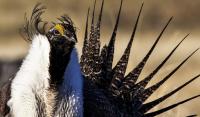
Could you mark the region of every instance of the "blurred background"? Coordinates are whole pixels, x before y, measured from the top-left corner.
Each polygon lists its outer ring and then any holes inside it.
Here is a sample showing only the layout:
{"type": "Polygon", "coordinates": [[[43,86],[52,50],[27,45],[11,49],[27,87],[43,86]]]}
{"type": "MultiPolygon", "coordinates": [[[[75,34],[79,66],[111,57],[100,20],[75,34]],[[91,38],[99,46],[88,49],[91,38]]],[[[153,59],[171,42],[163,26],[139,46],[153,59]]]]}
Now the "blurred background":
{"type": "MultiPolygon", "coordinates": [[[[128,71],[130,71],[143,57],[147,52],[162,29],[167,21],[171,16],[175,16],[171,24],[170,24],[147,64],[141,75],[141,79],[150,73],[167,55],[172,49],[186,34],[190,33],[190,36],[183,43],[163,68],[156,76],[149,86],[160,80],[166,75],[194,50],[200,46],[200,13],[199,15],[200,7],[200,0],[149,0],[124,0],[123,8],[117,37],[114,64],[120,57],[127,44],[141,4],[144,2],[144,7],[131,53],[131,56],[129,62],[128,71]]],[[[18,29],[22,27],[24,23],[24,16],[25,12],[30,16],[32,9],[36,3],[41,2],[47,7],[47,9],[42,18],[47,21],[55,21],[61,15],[66,14],[70,16],[74,22],[76,27],[77,27],[78,43],[77,47],[80,53],[82,45],[87,11],[88,7],[93,5],[93,0],[40,0],[42,1],[34,0],[0,0],[0,86],[9,78],[13,76],[17,69],[18,70],[18,65],[23,57],[26,55],[29,45],[19,34],[18,29]],[[13,67],[13,60],[17,61],[16,63],[17,66],[13,67]]],[[[190,79],[194,76],[200,73],[200,52],[197,52],[183,67],[157,91],[148,101],[155,99],[165,94],[179,86],[190,79]]],[[[105,0],[105,4],[101,34],[102,45],[108,42],[113,29],[120,2],[120,0],[105,0]]],[[[158,106],[150,111],[159,109],[176,102],[182,100],[200,93],[200,78],[192,83],[158,106]]],[[[159,117],[180,117],[192,114],[200,114],[200,97],[163,114],[159,115],[159,117]]],[[[97,4],[101,4],[101,0],[97,0],[97,4]]]]}

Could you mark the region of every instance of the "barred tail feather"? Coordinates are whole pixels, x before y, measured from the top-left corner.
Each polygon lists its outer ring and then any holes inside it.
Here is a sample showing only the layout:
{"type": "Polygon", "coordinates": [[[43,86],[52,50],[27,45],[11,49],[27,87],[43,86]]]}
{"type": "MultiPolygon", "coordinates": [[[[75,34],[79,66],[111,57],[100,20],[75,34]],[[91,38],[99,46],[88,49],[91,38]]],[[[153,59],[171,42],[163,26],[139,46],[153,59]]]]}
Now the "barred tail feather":
{"type": "Polygon", "coordinates": [[[123,0],[121,0],[120,6],[117,17],[114,29],[110,40],[106,51],[107,51],[107,55],[105,63],[105,69],[106,73],[105,71],[105,76],[108,81],[111,81],[112,79],[112,68],[114,55],[115,43],[117,33],[120,17],[121,11],[123,3],[123,0]]]}
{"type": "MultiPolygon", "coordinates": [[[[84,41],[84,45],[82,51],[83,56],[86,56],[84,55],[88,53],[85,52],[87,52],[86,48],[88,47],[88,27],[89,13],[90,9],[88,7],[87,17],[85,29],[85,34],[84,41]]],[[[83,57],[82,59],[84,59],[83,57]]]]}
{"type": "Polygon", "coordinates": [[[149,117],[156,116],[167,111],[172,109],[178,106],[187,102],[196,98],[200,97],[200,95],[195,95],[197,96],[194,96],[185,100],[182,101],[174,104],[165,108],[161,109],[157,111],[145,114],[144,117],[149,117]]]}
{"type": "MultiPolygon", "coordinates": [[[[84,68],[83,72],[85,79],[84,95],[85,99],[84,100],[85,116],[94,116],[95,112],[99,115],[110,116],[109,112],[116,117],[125,116],[130,116],[145,117],[154,116],[163,113],[176,107],[195,98],[199,97],[199,95],[193,97],[156,111],[155,112],[147,113],[149,110],[164,101],[199,77],[198,75],[169,93],[153,101],[149,102],[145,104],[144,102],[161,86],[194,54],[198,49],[191,54],[184,60],[163,79],[154,85],[148,88],[146,88],[147,85],[158,72],[161,69],[174,53],[178,47],[179,47],[189,34],[184,37],[172,50],[160,64],[146,77],[141,81],[137,84],[136,82],[144,67],[149,58],[153,52],[158,43],[169,24],[173,18],[172,16],[166,24],[150,49],[145,56],[141,61],[129,74],[125,76],[126,69],[128,64],[130,52],[132,45],[133,40],[136,33],[139,20],[144,4],[142,3],[140,10],[137,17],[136,21],[131,37],[125,50],[123,54],[117,63],[112,69],[113,63],[114,53],[116,37],[118,29],[121,12],[122,8],[123,0],[121,2],[118,13],[115,25],[108,45],[104,45],[100,52],[100,32],[102,13],[104,1],[102,1],[102,5],[100,11],[99,17],[96,25],[94,25],[95,5],[93,10],[90,34],[88,41],[88,47],[90,52],[86,55],[81,56],[85,56],[87,61],[85,63],[81,58],[81,60],[85,65],[80,67],[84,68]],[[94,111],[89,111],[92,109],[94,111]]],[[[85,43],[83,47],[85,49],[85,43]]]]}
{"type": "Polygon", "coordinates": [[[182,85],[177,88],[169,93],[151,102],[145,104],[138,110],[141,111],[143,113],[147,112],[148,111],[165,100],[167,99],[174,94],[179,91],[183,88],[185,87],[194,81],[198,78],[199,78],[200,74],[196,76],[182,85]]]}
{"type": "Polygon", "coordinates": [[[129,58],[132,45],[134,39],[138,24],[141,13],[142,12],[143,4],[142,4],[137,18],[132,34],[126,49],[125,50],[122,56],[116,65],[113,69],[113,76],[111,84],[111,88],[114,89],[118,89],[121,83],[123,78],[124,78],[124,76],[128,63],[129,58]]]}
{"type": "Polygon", "coordinates": [[[163,79],[159,82],[152,86],[139,93],[139,95],[143,95],[140,97],[144,99],[141,100],[145,100],[152,95],[153,91],[154,92],[168,80],[179,68],[180,70],[180,68],[191,56],[192,58],[192,54],[193,55],[200,49],[197,49],[193,52],[184,60],[174,69],[163,79]]]}
{"type": "Polygon", "coordinates": [[[146,87],[149,82],[153,77],[162,67],[169,59],[173,54],[175,51],[181,44],[189,35],[189,34],[185,36],[174,48],[169,54],[158,66],[159,67],[155,67],[157,68],[145,78],[141,81],[138,83],[136,84],[144,88],[146,87]]]}
{"type": "Polygon", "coordinates": [[[136,68],[135,68],[126,76],[124,80],[125,80],[124,82],[125,84],[123,85],[127,87],[124,87],[125,89],[128,88],[128,89],[134,85],[134,84],[137,80],[140,74],[143,69],[144,65],[145,67],[146,62],[150,56],[158,42],[166,29],[170,22],[171,22],[172,18],[173,17],[171,17],[163,29],[154,43],[152,47],[147,54],[143,59],[137,66],[136,68]],[[126,85],[126,83],[129,83],[129,85],[126,85]]]}

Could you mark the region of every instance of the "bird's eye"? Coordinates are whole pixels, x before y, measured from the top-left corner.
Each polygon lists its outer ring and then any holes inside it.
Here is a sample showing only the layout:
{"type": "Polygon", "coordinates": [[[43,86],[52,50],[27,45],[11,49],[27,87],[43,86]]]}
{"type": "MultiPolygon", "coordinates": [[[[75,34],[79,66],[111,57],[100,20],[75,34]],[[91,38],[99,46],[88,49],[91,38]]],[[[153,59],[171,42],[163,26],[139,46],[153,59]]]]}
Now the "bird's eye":
{"type": "Polygon", "coordinates": [[[53,34],[56,35],[60,35],[59,31],[57,30],[53,30],[53,34]]]}

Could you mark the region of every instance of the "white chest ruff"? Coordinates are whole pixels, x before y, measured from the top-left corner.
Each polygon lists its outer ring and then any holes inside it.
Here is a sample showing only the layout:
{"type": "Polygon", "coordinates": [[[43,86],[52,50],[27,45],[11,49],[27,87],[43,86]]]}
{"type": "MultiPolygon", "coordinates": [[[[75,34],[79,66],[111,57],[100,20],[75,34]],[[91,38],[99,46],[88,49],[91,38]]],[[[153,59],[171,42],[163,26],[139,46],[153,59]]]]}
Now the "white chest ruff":
{"type": "Polygon", "coordinates": [[[82,81],[83,79],[81,73],[80,66],[76,49],[73,49],[71,54],[69,63],[65,71],[64,76],[64,81],[57,92],[59,97],[61,96],[60,100],[55,101],[54,95],[49,93],[49,87],[50,89],[49,82],[50,78],[49,71],[49,64],[50,45],[48,40],[46,36],[36,35],[33,40],[29,52],[16,76],[13,81],[11,87],[11,98],[8,103],[11,110],[11,116],[18,117],[36,117],[43,113],[38,111],[38,102],[37,98],[39,97],[40,101],[45,105],[44,114],[45,116],[50,117],[54,112],[55,106],[59,108],[55,111],[55,117],[60,117],[64,115],[70,117],[83,117],[83,106],[82,81]],[[58,102],[57,105],[58,106],[54,105],[54,102],[58,102]]]}
{"type": "Polygon", "coordinates": [[[11,108],[11,112],[13,116],[18,117],[33,117],[37,116],[36,107],[36,101],[35,96],[37,95],[43,97],[44,101],[46,100],[46,96],[47,94],[46,92],[49,87],[49,81],[48,83],[49,78],[49,74],[48,70],[49,66],[49,61],[50,45],[46,37],[41,35],[36,35],[33,39],[29,52],[26,58],[25,58],[21,67],[13,81],[11,87],[11,98],[8,103],[9,107],[11,108]]]}

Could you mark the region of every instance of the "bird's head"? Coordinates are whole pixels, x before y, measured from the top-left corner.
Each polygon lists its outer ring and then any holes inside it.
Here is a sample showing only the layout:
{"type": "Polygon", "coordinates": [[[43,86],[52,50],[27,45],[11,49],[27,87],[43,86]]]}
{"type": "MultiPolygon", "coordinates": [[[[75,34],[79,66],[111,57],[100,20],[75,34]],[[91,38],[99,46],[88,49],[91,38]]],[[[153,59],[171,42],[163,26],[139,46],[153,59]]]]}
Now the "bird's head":
{"type": "Polygon", "coordinates": [[[50,43],[52,47],[57,49],[60,50],[65,50],[65,52],[69,52],[74,46],[77,41],[76,32],[76,30],[74,26],[73,27],[73,23],[70,18],[66,16],[62,16],[59,20],[60,20],[60,22],[55,24],[54,22],[54,24],[46,34],[47,38],[48,38],[50,43]]]}
{"type": "Polygon", "coordinates": [[[29,75],[34,77],[29,78],[30,82],[27,80],[25,84],[26,84],[27,88],[31,87],[31,91],[29,94],[29,89],[21,91],[24,92],[28,91],[28,93],[20,93],[19,97],[23,97],[23,100],[20,100],[20,98],[14,98],[18,96],[18,91],[21,92],[16,86],[14,82],[22,82],[18,84],[23,85],[23,77],[26,73],[29,68],[21,67],[18,75],[16,75],[14,79],[5,86],[7,90],[0,90],[0,114],[8,116],[13,116],[23,114],[27,111],[26,110],[30,110],[30,115],[36,115],[45,116],[54,112],[53,107],[55,102],[56,104],[56,99],[53,97],[56,96],[58,91],[57,88],[62,85],[64,78],[64,73],[69,63],[71,58],[71,54],[77,41],[76,30],[71,19],[66,15],[61,17],[57,23],[53,23],[53,26],[49,28],[46,27],[47,22],[42,21],[41,16],[44,11],[45,7],[41,6],[38,3],[34,8],[30,19],[27,18],[25,19],[26,23],[20,31],[23,37],[27,40],[32,43],[31,47],[27,56],[24,60],[23,65],[25,66],[38,69],[36,70],[30,69],[32,76],[30,73],[29,75]],[[24,102],[24,109],[20,108],[18,111],[18,102],[24,102]],[[45,90],[46,91],[41,93],[43,95],[36,95],[40,93],[34,92],[38,89],[41,91],[45,90]],[[27,109],[29,105],[25,104],[26,102],[31,105],[31,109],[27,109]],[[42,99],[46,99],[49,101],[40,102],[44,100],[42,99]],[[48,95],[48,99],[42,97],[48,95]],[[28,95],[28,101],[24,100],[28,95]],[[12,87],[16,87],[14,89],[15,91],[12,90],[12,87]],[[31,98],[34,94],[36,97],[31,98]],[[45,108],[47,104],[49,108],[45,108]],[[37,80],[41,78],[43,80],[37,80]],[[19,99],[16,102],[15,99],[19,99]],[[22,70],[24,68],[25,72],[22,70]]]}
{"type": "Polygon", "coordinates": [[[55,24],[53,21],[52,25],[48,22],[42,20],[41,16],[45,11],[46,7],[43,6],[39,3],[38,5],[37,3],[33,9],[30,19],[26,17],[25,18],[25,22],[26,22],[22,29],[21,28],[20,33],[24,39],[29,41],[31,42],[36,36],[41,35],[47,37],[48,41],[50,46],[49,61],[50,65],[49,66],[49,71],[51,78],[51,84],[55,84],[62,83],[62,78],[65,70],[70,60],[71,53],[74,48],[77,41],[76,33],[76,29],[74,25],[72,20],[66,15],[61,16],[55,24]]]}

